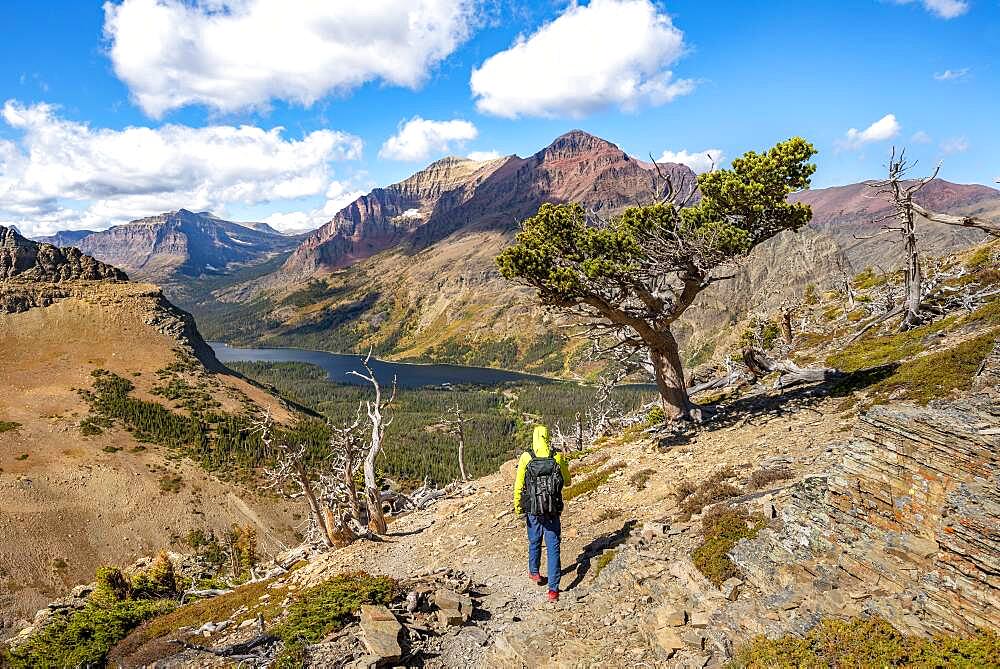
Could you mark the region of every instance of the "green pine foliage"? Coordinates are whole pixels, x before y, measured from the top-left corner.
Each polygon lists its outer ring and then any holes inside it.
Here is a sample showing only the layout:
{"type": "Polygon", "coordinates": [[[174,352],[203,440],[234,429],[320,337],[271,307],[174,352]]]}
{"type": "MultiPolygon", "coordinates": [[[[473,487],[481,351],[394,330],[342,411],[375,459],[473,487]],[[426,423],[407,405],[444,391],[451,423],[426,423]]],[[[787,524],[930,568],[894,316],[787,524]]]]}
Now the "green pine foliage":
{"type": "Polygon", "coordinates": [[[305,645],[318,642],[331,633],[342,628],[355,619],[362,604],[389,604],[398,593],[398,585],[393,579],[383,576],[370,576],[362,572],[342,574],[302,592],[288,609],[288,613],[275,630],[276,635],[282,639],[284,646],[275,661],[274,668],[279,669],[297,669],[304,666],[305,645]]]}
{"type": "MultiPolygon", "coordinates": [[[[532,427],[537,421],[552,426],[558,422],[566,429],[575,424],[576,413],[587,409],[593,399],[594,389],[568,383],[516,384],[493,387],[468,386],[449,389],[436,388],[400,389],[390,411],[394,420],[387,426],[385,458],[381,462],[385,474],[399,481],[422,481],[425,476],[441,485],[459,477],[456,438],[440,427],[442,418],[455,403],[461,406],[466,420],[466,467],[475,478],[496,471],[502,463],[516,456],[530,444],[532,427]]],[[[248,377],[271,387],[282,396],[315,410],[339,424],[353,420],[360,402],[370,398],[372,392],[366,387],[329,382],[322,368],[304,363],[243,362],[229,365],[248,377]]],[[[634,410],[654,396],[646,387],[636,386],[616,390],[614,397],[619,406],[634,410]]]]}
{"type": "MultiPolygon", "coordinates": [[[[254,471],[271,462],[274,454],[268,452],[248,416],[208,410],[203,405],[186,413],[176,412],[157,402],[141,400],[130,395],[134,389],[132,382],[106,370],[98,369],[91,373],[94,379],[92,389],[80,393],[90,404],[93,415],[81,423],[81,430],[87,433],[100,425],[106,427],[117,424],[132,433],[138,441],[159,444],[192,458],[206,469],[226,478],[244,479],[252,476],[254,471]]],[[[279,428],[275,434],[275,443],[305,443],[312,457],[321,458],[326,456],[328,432],[322,420],[304,420],[290,428],[279,428]]],[[[163,482],[164,492],[176,492],[182,483],[178,478],[163,482]]]]}
{"type": "Polygon", "coordinates": [[[161,554],[149,571],[126,576],[121,570],[111,567],[100,567],[96,574],[96,587],[84,607],[69,613],[56,613],[42,629],[32,635],[15,649],[7,652],[2,664],[17,669],[65,669],[69,667],[104,667],[107,654],[113,646],[146,620],[171,612],[176,608],[176,583],[172,566],[166,556],[161,554]]]}

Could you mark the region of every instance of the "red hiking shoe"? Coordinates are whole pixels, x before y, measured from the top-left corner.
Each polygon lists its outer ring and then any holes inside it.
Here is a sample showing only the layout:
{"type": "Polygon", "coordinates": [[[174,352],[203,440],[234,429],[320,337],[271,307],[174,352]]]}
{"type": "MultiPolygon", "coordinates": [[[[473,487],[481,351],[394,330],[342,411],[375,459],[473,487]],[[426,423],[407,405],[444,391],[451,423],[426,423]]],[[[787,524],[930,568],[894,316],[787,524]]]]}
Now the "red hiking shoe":
{"type": "Polygon", "coordinates": [[[557,602],[559,599],[559,591],[548,590],[548,601],[553,602],[557,602]]]}
{"type": "Polygon", "coordinates": [[[542,577],[541,575],[536,573],[537,574],[529,574],[529,578],[534,582],[537,584],[541,584],[542,582],[542,577]]]}

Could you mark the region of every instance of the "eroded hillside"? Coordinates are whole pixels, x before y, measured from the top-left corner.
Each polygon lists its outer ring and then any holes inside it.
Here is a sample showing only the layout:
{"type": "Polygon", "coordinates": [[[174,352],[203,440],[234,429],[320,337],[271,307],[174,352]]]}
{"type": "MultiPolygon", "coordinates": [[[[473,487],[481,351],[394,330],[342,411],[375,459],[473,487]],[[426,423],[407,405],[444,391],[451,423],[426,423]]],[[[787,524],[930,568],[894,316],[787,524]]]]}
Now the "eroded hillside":
{"type": "Polygon", "coordinates": [[[22,240],[17,249],[5,248],[19,272],[0,281],[0,521],[0,606],[7,631],[29,619],[35,610],[70,585],[89,580],[99,564],[123,564],[174,544],[191,529],[221,530],[235,523],[257,527],[264,543],[275,548],[294,538],[292,507],[255,494],[236,482],[226,483],[193,461],[107,415],[98,415],[87,393],[102,373],[126,380],[133,387],[129,396],[182,414],[192,399],[210,406],[220,413],[244,414],[249,410],[269,409],[280,420],[291,422],[293,417],[280,401],[221,368],[201,338],[188,315],[172,306],[155,286],[126,282],[119,270],[78,272],[74,268],[106,267],[89,257],[22,240]]]}

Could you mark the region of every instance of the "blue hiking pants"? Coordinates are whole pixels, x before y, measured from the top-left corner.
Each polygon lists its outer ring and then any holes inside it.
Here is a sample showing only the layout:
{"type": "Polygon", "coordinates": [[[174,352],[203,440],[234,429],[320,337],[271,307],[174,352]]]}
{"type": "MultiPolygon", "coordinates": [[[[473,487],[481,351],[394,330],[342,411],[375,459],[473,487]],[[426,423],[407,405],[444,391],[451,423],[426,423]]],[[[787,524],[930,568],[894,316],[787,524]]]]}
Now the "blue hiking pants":
{"type": "Polygon", "coordinates": [[[560,551],[561,529],[560,517],[556,515],[533,515],[526,515],[529,548],[528,555],[529,574],[539,574],[543,537],[547,552],[546,560],[547,564],[548,590],[558,591],[561,574],[560,551]]]}

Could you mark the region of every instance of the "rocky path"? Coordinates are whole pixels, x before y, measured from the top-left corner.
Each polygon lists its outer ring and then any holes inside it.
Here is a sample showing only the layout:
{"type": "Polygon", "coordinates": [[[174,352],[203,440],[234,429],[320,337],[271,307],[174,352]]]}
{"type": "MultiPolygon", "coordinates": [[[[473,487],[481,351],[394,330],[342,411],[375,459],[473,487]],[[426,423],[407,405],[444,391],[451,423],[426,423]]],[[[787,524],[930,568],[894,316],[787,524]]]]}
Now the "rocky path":
{"type": "MultiPolygon", "coordinates": [[[[454,629],[440,641],[440,654],[424,666],[663,666],[663,643],[680,645],[668,653],[674,666],[704,666],[723,656],[695,631],[688,640],[656,639],[657,617],[676,609],[687,616],[717,608],[727,599],[692,567],[688,556],[699,540],[697,522],[676,522],[674,492],[680,480],[701,481],[721,467],[732,466],[744,480],[765,460],[779,458],[800,478],[825,467],[831,456],[827,446],[842,438],[851,418],[838,416],[831,405],[808,410],[784,411],[697,434],[689,443],[663,449],[648,438],[605,444],[573,464],[577,480],[605,471],[615,471],[601,486],[568,502],[563,518],[563,597],[557,605],[545,602],[545,591],[527,579],[524,521],[513,514],[511,492],[515,462],[509,462],[496,474],[477,481],[474,494],[442,501],[431,509],[396,519],[382,543],[363,542],[320,556],[291,577],[299,585],[311,585],[340,572],[361,569],[402,579],[446,569],[466,574],[482,591],[473,625],[454,629]],[[645,472],[649,479],[641,486],[634,480],[638,472],[645,472]]],[[[754,503],[763,509],[788,486],[785,481],[775,491],[758,494],[754,503]]]]}

